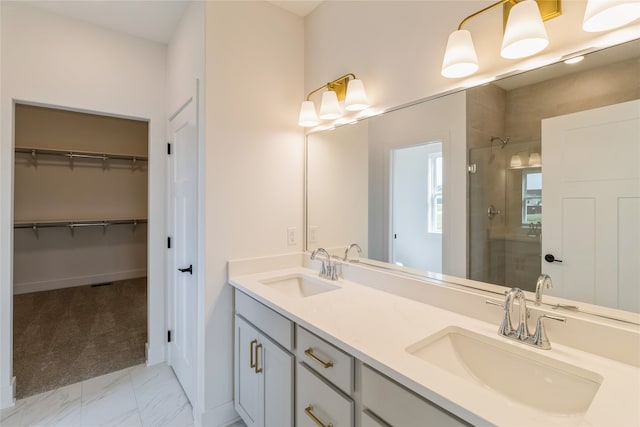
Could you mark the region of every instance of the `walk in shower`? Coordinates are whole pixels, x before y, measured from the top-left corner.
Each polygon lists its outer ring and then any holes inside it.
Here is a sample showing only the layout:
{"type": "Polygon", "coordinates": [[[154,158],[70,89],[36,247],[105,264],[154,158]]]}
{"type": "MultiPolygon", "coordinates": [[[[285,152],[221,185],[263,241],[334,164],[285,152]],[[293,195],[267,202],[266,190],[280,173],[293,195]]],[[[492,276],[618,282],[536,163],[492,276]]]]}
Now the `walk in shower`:
{"type": "Polygon", "coordinates": [[[541,270],[541,257],[542,207],[541,199],[542,177],[540,142],[509,143],[501,145],[495,142],[489,147],[469,149],[469,274],[471,279],[498,284],[518,287],[531,291],[541,270]]]}

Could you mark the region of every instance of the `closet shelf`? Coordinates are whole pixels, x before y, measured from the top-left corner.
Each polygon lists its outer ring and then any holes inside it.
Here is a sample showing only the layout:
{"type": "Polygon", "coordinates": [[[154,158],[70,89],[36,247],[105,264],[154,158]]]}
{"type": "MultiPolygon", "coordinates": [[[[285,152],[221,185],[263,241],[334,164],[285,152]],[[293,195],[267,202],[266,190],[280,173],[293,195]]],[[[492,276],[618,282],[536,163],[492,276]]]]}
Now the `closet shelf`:
{"type": "Polygon", "coordinates": [[[74,159],[93,159],[105,162],[109,160],[127,160],[132,162],[132,167],[134,167],[137,161],[148,162],[148,156],[142,156],[124,155],[120,154],[88,152],[69,150],[42,149],[36,148],[16,147],[15,150],[16,153],[30,154],[34,163],[37,163],[37,156],[39,155],[58,156],[67,157],[71,164],[74,159]]]}
{"type": "Polygon", "coordinates": [[[38,230],[45,228],[68,228],[73,236],[76,228],[95,227],[102,227],[105,234],[108,227],[116,225],[131,225],[134,232],[138,224],[146,224],[148,219],[121,219],[99,220],[88,220],[66,221],[16,221],[14,224],[14,229],[32,229],[38,238],[38,230]]]}

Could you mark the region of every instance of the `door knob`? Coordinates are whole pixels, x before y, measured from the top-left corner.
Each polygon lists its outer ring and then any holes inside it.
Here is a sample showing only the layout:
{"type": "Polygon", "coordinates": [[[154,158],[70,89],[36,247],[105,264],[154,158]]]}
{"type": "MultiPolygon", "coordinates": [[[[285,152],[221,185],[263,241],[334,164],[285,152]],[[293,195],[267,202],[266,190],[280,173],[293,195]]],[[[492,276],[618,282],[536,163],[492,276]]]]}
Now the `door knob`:
{"type": "Polygon", "coordinates": [[[564,261],[555,258],[553,254],[546,254],[544,257],[545,261],[549,262],[550,263],[557,262],[561,263],[564,261]]]}
{"type": "Polygon", "coordinates": [[[187,272],[192,275],[193,273],[193,269],[191,264],[188,268],[178,268],[178,272],[179,271],[183,273],[187,272]]]}

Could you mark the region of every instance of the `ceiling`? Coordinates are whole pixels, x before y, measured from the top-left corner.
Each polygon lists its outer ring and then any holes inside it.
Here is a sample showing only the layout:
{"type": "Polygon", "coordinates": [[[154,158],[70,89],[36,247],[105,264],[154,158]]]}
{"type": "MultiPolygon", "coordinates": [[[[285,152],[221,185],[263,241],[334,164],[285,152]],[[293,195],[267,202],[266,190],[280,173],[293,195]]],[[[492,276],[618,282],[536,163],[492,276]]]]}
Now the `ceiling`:
{"type": "MultiPolygon", "coordinates": [[[[190,0],[48,0],[18,0],[18,1],[65,16],[73,18],[112,30],[129,34],[156,42],[167,44],[170,40],[190,0]]],[[[319,5],[322,1],[302,0],[294,1],[268,1],[272,4],[304,17],[319,5]]]]}

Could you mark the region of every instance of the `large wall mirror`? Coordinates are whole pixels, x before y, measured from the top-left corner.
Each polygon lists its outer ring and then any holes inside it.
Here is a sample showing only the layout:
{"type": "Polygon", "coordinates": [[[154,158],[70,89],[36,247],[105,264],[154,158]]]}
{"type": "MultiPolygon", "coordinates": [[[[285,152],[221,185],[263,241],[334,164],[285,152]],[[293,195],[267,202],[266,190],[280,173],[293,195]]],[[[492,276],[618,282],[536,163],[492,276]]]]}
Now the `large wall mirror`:
{"type": "Polygon", "coordinates": [[[548,294],[584,303],[585,307],[602,306],[628,312],[640,313],[640,39],[587,54],[583,61],[570,65],[562,62],[458,92],[420,102],[351,124],[307,135],[306,249],[322,247],[341,257],[350,243],[358,243],[363,250],[360,258],[381,262],[384,268],[445,274],[454,283],[456,277],[497,285],[533,290],[540,273],[550,274],[555,287],[548,294]]]}

